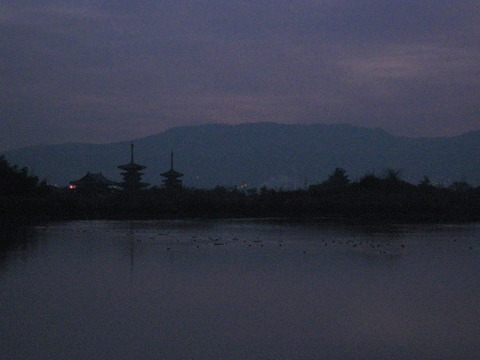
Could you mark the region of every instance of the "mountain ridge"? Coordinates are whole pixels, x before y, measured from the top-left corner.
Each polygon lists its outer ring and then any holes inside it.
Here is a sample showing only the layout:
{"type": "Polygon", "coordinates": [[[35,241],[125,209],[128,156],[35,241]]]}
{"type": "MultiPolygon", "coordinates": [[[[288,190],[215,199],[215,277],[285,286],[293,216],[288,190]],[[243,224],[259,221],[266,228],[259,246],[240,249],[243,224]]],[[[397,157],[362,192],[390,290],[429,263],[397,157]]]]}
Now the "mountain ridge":
{"type": "MultiPolygon", "coordinates": [[[[197,187],[234,186],[246,183],[255,188],[260,186],[298,188],[323,181],[337,167],[343,167],[353,180],[369,173],[381,174],[386,168],[401,169],[403,178],[412,183],[420,181],[424,175],[429,176],[434,182],[447,185],[453,181],[466,180],[477,186],[480,179],[480,131],[472,131],[453,137],[423,137],[415,138],[393,135],[380,128],[367,128],[344,124],[280,124],[271,122],[235,124],[212,124],[176,127],[157,134],[133,140],[135,144],[135,161],[146,166],[144,180],[152,185],[160,185],[162,180],[159,174],[170,168],[170,150],[175,152],[175,169],[185,174],[185,185],[197,187]]],[[[130,160],[129,140],[107,144],[75,143],[31,146],[4,152],[5,157],[12,163],[27,167],[36,175],[50,183],[64,185],[83,176],[87,171],[100,172],[115,181],[120,180],[120,170],[116,167],[130,160]]]]}

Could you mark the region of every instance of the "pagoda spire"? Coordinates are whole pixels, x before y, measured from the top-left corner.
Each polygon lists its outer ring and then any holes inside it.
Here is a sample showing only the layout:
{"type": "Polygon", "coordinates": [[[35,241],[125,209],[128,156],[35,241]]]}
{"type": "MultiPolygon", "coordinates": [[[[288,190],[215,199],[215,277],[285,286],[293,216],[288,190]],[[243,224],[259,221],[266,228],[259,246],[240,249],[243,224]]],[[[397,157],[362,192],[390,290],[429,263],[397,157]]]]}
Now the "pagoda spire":
{"type": "Polygon", "coordinates": [[[170,156],[170,170],[166,172],[159,174],[166,179],[162,180],[166,188],[171,190],[176,189],[178,189],[177,190],[182,188],[182,180],[179,178],[183,176],[183,174],[174,170],[174,160],[173,151],[172,149],[170,156]]]}
{"type": "Polygon", "coordinates": [[[141,178],[144,174],[140,171],[146,168],[146,166],[141,165],[134,163],[134,146],[133,141],[130,145],[131,155],[130,163],[122,165],[116,167],[124,171],[120,174],[123,176],[124,180],[120,185],[125,191],[132,192],[140,190],[148,185],[147,183],[141,182],[141,178]]]}

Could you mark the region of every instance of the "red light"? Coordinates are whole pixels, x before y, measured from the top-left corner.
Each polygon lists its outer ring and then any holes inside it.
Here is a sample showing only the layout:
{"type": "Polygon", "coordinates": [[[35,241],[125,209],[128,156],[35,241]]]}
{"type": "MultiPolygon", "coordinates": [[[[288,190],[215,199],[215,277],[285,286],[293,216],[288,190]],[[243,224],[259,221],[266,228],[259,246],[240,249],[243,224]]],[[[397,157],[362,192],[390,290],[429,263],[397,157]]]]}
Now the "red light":
{"type": "Polygon", "coordinates": [[[70,184],[69,189],[76,189],[76,185],[71,185],[70,184]]]}

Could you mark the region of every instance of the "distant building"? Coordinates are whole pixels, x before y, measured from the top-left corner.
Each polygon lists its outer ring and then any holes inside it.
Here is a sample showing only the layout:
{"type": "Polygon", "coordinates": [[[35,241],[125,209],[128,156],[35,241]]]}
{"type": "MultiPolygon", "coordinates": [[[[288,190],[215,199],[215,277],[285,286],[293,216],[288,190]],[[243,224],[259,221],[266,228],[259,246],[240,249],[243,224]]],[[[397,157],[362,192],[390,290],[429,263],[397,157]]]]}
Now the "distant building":
{"type": "Polygon", "coordinates": [[[119,185],[115,182],[108,179],[100,173],[93,173],[87,172],[87,174],[78,180],[72,181],[71,180],[69,188],[76,191],[83,192],[101,192],[109,190],[119,185]]]}
{"type": "Polygon", "coordinates": [[[146,166],[141,165],[134,163],[134,146],[132,142],[131,147],[131,159],[130,163],[124,165],[120,165],[116,168],[118,168],[125,171],[120,174],[123,176],[124,180],[123,182],[119,184],[124,190],[130,192],[134,192],[142,189],[149,185],[148,183],[141,182],[141,178],[144,174],[139,171],[146,169],[146,166]]]}
{"type": "Polygon", "coordinates": [[[181,173],[174,170],[174,167],[173,152],[171,152],[171,166],[169,171],[159,174],[166,179],[162,180],[162,181],[167,189],[181,189],[182,187],[182,180],[179,178],[185,175],[181,173]]]}

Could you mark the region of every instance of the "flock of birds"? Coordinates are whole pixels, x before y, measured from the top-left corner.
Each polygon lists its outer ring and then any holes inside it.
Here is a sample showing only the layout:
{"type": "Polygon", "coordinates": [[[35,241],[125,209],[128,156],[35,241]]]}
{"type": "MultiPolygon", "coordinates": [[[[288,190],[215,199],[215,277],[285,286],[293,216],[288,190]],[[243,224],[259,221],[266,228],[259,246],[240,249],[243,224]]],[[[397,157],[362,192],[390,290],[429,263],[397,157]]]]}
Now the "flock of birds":
{"type": "MultiPolygon", "coordinates": [[[[165,231],[155,231],[151,229],[139,229],[129,229],[124,235],[136,243],[153,244],[164,247],[164,251],[175,251],[189,249],[207,249],[219,247],[226,248],[233,246],[237,248],[245,248],[286,249],[304,254],[317,252],[322,248],[334,249],[344,251],[354,251],[363,253],[390,256],[402,255],[408,251],[407,246],[400,241],[401,237],[393,237],[391,241],[385,241],[385,236],[372,234],[349,235],[344,237],[328,237],[324,234],[314,241],[310,235],[307,241],[300,234],[299,238],[293,233],[291,237],[272,227],[272,232],[264,231],[264,236],[240,232],[235,234],[229,233],[222,236],[210,236],[210,232],[193,235],[187,231],[179,229],[172,229],[165,231]]],[[[95,228],[77,226],[76,231],[83,233],[95,231],[95,228]]],[[[473,250],[474,246],[468,246],[468,250],[473,250]]],[[[115,233],[118,229],[107,230],[115,233]]],[[[452,242],[458,241],[453,237],[452,242]]]]}
{"type": "Polygon", "coordinates": [[[154,235],[150,233],[143,233],[140,231],[129,231],[128,236],[138,243],[145,243],[156,244],[164,247],[165,251],[172,251],[185,250],[186,248],[201,249],[207,249],[219,247],[226,248],[233,247],[237,248],[254,249],[282,249],[299,252],[303,254],[318,252],[322,248],[362,252],[374,253],[382,255],[398,255],[406,250],[406,245],[402,243],[385,242],[374,236],[366,237],[362,236],[357,238],[347,239],[341,240],[337,238],[320,238],[316,241],[299,239],[292,235],[291,239],[284,235],[280,237],[276,237],[272,235],[260,236],[253,237],[249,235],[242,238],[242,235],[210,236],[194,235],[190,235],[179,232],[161,232],[154,235]]]}

